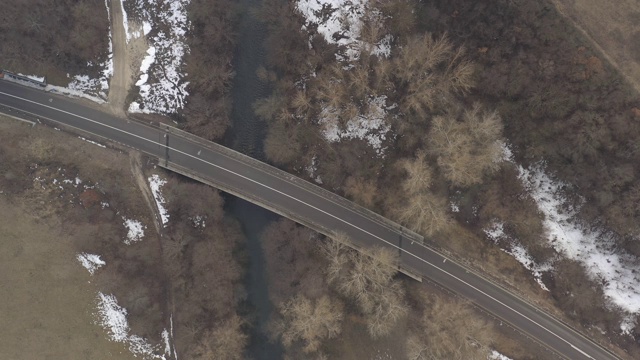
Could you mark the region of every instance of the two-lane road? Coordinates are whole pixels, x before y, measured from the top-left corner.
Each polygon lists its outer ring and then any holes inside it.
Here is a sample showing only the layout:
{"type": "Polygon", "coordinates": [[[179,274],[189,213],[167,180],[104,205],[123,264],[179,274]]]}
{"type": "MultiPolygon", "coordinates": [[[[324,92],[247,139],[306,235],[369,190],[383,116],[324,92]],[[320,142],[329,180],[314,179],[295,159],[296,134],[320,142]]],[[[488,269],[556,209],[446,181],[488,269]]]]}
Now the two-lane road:
{"type": "Polygon", "coordinates": [[[424,277],[468,299],[490,313],[510,324],[556,353],[560,358],[605,360],[618,358],[561,322],[459,264],[407,237],[400,228],[391,226],[354,204],[336,200],[311,184],[301,185],[301,180],[274,170],[270,171],[267,165],[256,166],[256,160],[249,161],[241,156],[232,156],[230,151],[220,151],[220,147],[207,146],[205,141],[193,141],[193,137],[133,121],[124,120],[64,98],[35,89],[0,80],[0,104],[32,114],[32,117],[45,118],[134,148],[156,157],[163,163],[167,154],[170,162],[241,196],[302,223],[310,224],[324,233],[336,231],[345,233],[361,246],[387,246],[402,251],[401,262],[424,277]],[[398,244],[405,235],[401,250],[398,244]]]}

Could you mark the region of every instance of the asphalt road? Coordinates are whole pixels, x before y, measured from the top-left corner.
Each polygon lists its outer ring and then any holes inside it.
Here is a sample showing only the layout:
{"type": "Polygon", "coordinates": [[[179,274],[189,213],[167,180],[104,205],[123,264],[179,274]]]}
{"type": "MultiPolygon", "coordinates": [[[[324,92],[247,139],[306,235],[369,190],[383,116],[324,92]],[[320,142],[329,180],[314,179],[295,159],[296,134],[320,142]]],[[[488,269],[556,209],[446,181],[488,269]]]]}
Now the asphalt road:
{"type": "Polygon", "coordinates": [[[259,199],[270,208],[298,219],[311,219],[321,228],[343,232],[363,246],[377,245],[391,247],[401,252],[401,262],[426,278],[470,300],[488,312],[521,331],[553,351],[559,358],[574,359],[614,359],[618,358],[554,318],[443,255],[407,238],[402,241],[402,230],[387,225],[361,211],[357,211],[357,205],[345,206],[309,186],[300,186],[298,181],[292,181],[292,175],[282,176],[255,164],[202,145],[178,134],[170,133],[157,127],[118,118],[91,107],[82,106],[79,102],[31,88],[0,80],[0,111],[6,112],[6,106],[15,109],[9,113],[18,117],[47,119],[64,124],[134,148],[156,157],[162,162],[167,155],[170,162],[185,168],[201,177],[209,179],[239,193],[249,194],[251,199],[259,199]]]}

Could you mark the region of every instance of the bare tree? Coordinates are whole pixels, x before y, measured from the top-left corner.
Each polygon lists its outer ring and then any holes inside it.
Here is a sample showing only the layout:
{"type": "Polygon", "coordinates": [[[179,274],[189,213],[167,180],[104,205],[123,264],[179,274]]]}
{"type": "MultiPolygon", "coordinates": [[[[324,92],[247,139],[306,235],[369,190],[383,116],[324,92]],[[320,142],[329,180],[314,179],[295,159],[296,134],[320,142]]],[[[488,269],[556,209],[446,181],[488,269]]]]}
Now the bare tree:
{"type": "Polygon", "coordinates": [[[471,359],[486,359],[489,347],[492,341],[490,333],[491,325],[472,310],[467,304],[447,298],[435,295],[425,295],[426,307],[418,330],[407,338],[406,349],[408,357],[415,360],[430,359],[454,359],[458,360],[471,359]]]}
{"type": "Polygon", "coordinates": [[[282,219],[269,225],[261,235],[262,247],[265,253],[265,261],[267,268],[267,278],[270,289],[270,297],[273,303],[278,304],[290,299],[295,295],[300,294],[310,298],[317,298],[328,292],[328,287],[325,281],[322,272],[326,262],[322,256],[318,254],[314,232],[287,219],[282,219]]]}
{"type": "Polygon", "coordinates": [[[499,141],[502,135],[502,120],[496,112],[483,112],[477,103],[472,108],[464,112],[461,120],[454,116],[438,116],[433,119],[432,125],[429,135],[429,148],[437,157],[437,161],[445,176],[454,186],[467,186],[480,183],[484,175],[496,171],[500,166],[501,147],[499,141]]]}
{"type": "Polygon", "coordinates": [[[341,327],[343,316],[343,306],[338,300],[332,300],[326,295],[314,301],[302,295],[297,295],[282,305],[279,309],[282,319],[277,326],[277,330],[281,333],[282,341],[286,347],[290,347],[295,343],[299,341],[303,342],[303,351],[307,353],[317,352],[323,340],[334,338],[341,332],[341,327]]]}
{"type": "Polygon", "coordinates": [[[230,100],[227,95],[216,96],[216,99],[204,97],[201,93],[197,93],[190,97],[184,110],[183,114],[186,119],[185,129],[189,131],[211,140],[216,140],[223,136],[226,130],[230,126],[229,114],[231,106],[230,100]]]}
{"type": "Polygon", "coordinates": [[[287,126],[284,124],[276,123],[269,128],[264,145],[264,150],[269,160],[273,161],[277,164],[287,164],[299,157],[302,151],[302,145],[299,141],[300,139],[296,138],[293,126],[287,126]]]}
{"type": "Polygon", "coordinates": [[[424,192],[430,188],[432,180],[432,170],[426,161],[426,152],[421,150],[417,153],[415,158],[411,159],[403,159],[400,163],[401,167],[406,171],[407,177],[403,183],[403,188],[409,196],[424,192]]]}
{"type": "Polygon", "coordinates": [[[234,314],[229,318],[223,321],[212,330],[206,331],[202,336],[194,351],[196,358],[212,360],[239,360],[244,358],[244,350],[248,343],[248,335],[242,331],[242,327],[245,321],[239,316],[234,314]]]}
{"type": "Polygon", "coordinates": [[[399,282],[395,281],[390,284],[386,287],[366,298],[369,303],[364,303],[363,308],[371,307],[371,311],[367,313],[367,328],[370,335],[374,338],[378,338],[389,334],[393,328],[401,319],[406,317],[408,313],[408,306],[404,300],[405,294],[403,289],[399,282]]]}
{"type": "Polygon", "coordinates": [[[418,232],[430,235],[443,229],[449,224],[450,218],[446,209],[446,199],[430,191],[432,179],[432,170],[427,161],[427,152],[419,150],[414,158],[404,159],[399,162],[400,167],[405,171],[407,175],[402,184],[404,192],[401,196],[401,201],[396,201],[392,211],[398,221],[418,232]]]}
{"type": "Polygon", "coordinates": [[[344,190],[346,194],[352,197],[354,201],[366,207],[371,208],[375,202],[378,189],[375,182],[366,180],[363,177],[349,176],[346,181],[344,190]]]}
{"type": "Polygon", "coordinates": [[[451,220],[446,208],[447,204],[446,199],[441,196],[429,192],[425,193],[414,194],[408,197],[402,207],[398,208],[395,214],[399,221],[415,231],[428,235],[432,235],[448,226],[451,220]]]}
{"type": "Polygon", "coordinates": [[[333,239],[322,243],[320,247],[321,251],[329,262],[329,264],[326,270],[328,282],[332,283],[341,278],[343,272],[347,267],[349,260],[347,256],[348,249],[347,247],[350,241],[346,235],[347,234],[339,233],[334,235],[333,239]]]}
{"type": "Polygon", "coordinates": [[[407,339],[406,349],[407,353],[408,360],[429,360],[433,359],[429,356],[429,346],[419,335],[415,334],[411,334],[407,339]]]}
{"type": "Polygon", "coordinates": [[[397,254],[393,251],[383,248],[375,248],[364,252],[351,250],[343,244],[349,244],[349,239],[342,234],[337,234],[337,240],[326,242],[323,246],[323,252],[327,257],[330,263],[327,269],[329,281],[334,284],[341,293],[355,302],[359,309],[365,317],[369,334],[375,338],[388,334],[398,321],[408,313],[408,309],[404,299],[404,288],[393,278],[397,272],[397,254]]]}
{"type": "Polygon", "coordinates": [[[398,88],[404,95],[403,109],[422,116],[442,105],[446,105],[454,94],[467,92],[473,85],[473,76],[474,65],[465,58],[465,52],[463,48],[455,49],[446,36],[434,38],[429,34],[411,37],[404,46],[400,47],[400,52],[394,59],[394,67],[398,88]]]}
{"type": "Polygon", "coordinates": [[[302,90],[298,90],[291,101],[291,105],[295,108],[298,115],[305,117],[311,108],[312,106],[312,99],[306,91],[302,90]]]}

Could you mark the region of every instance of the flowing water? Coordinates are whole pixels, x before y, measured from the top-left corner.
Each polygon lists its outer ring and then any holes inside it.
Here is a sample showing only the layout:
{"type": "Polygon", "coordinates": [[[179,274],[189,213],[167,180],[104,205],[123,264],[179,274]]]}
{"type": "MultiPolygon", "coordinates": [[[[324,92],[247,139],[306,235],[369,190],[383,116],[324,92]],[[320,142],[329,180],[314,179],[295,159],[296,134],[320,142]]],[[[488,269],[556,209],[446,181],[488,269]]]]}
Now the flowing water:
{"type": "MultiPolygon", "coordinates": [[[[225,145],[257,159],[264,160],[262,146],[266,128],[265,123],[254,115],[252,105],[257,99],[267,96],[269,91],[266,85],[259,80],[256,74],[258,67],[264,63],[266,53],[263,47],[267,27],[256,19],[250,12],[260,6],[261,0],[242,0],[240,4],[242,13],[238,29],[239,35],[233,65],[236,74],[231,92],[233,104],[232,117],[232,127],[225,141],[225,145]]],[[[247,279],[248,300],[254,311],[256,325],[251,334],[251,340],[247,355],[255,360],[282,359],[282,349],[279,344],[269,342],[264,330],[274,306],[269,299],[265,273],[264,256],[260,242],[260,234],[264,228],[278,218],[276,214],[238,198],[227,196],[227,210],[240,221],[247,240],[247,250],[250,262],[247,279]]]]}

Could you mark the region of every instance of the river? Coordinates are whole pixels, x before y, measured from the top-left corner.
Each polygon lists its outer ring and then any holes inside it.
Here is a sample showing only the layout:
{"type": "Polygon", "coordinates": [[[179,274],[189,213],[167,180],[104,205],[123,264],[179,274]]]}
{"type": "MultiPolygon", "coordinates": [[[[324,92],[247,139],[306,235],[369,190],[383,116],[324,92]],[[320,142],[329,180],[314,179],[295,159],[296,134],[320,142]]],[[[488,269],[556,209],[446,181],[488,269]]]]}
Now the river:
{"type": "MultiPolygon", "coordinates": [[[[266,131],[264,122],[257,118],[253,112],[252,105],[256,100],[268,96],[269,90],[266,85],[257,78],[256,71],[265,62],[266,52],[263,46],[266,35],[266,26],[252,16],[252,10],[260,6],[262,0],[241,0],[239,4],[241,8],[241,17],[238,28],[238,43],[234,56],[233,67],[236,73],[231,90],[233,104],[232,113],[232,126],[225,139],[225,145],[260,160],[265,160],[262,146],[266,131]]],[[[247,251],[249,259],[249,267],[246,282],[249,303],[254,312],[254,327],[251,333],[251,339],[247,354],[249,358],[260,360],[282,359],[284,353],[279,343],[271,343],[264,332],[274,305],[270,302],[265,273],[264,256],[260,241],[260,234],[265,227],[278,218],[276,214],[241,199],[231,196],[226,196],[226,207],[229,213],[240,221],[247,240],[247,251]]]]}

